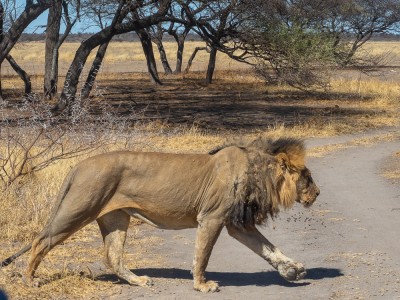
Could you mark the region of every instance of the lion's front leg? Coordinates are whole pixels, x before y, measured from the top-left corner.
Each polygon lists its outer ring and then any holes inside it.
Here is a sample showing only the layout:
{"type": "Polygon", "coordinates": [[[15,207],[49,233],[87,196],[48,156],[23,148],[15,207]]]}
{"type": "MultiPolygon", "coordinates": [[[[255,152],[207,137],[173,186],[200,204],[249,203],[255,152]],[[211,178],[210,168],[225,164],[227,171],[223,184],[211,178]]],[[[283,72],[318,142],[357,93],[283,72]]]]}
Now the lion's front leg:
{"type": "Polygon", "coordinates": [[[216,282],[212,281],[206,281],[205,275],[205,271],[214,245],[224,225],[212,220],[210,221],[203,221],[199,223],[196,236],[195,251],[193,266],[194,289],[203,292],[214,292],[218,291],[219,286],[216,282]]]}
{"type": "Polygon", "coordinates": [[[303,264],[297,262],[286,256],[263,236],[255,227],[247,229],[238,228],[232,225],[228,225],[227,228],[230,235],[245,245],[270,263],[279,273],[282,277],[289,281],[296,281],[304,278],[306,274],[303,264]]]}

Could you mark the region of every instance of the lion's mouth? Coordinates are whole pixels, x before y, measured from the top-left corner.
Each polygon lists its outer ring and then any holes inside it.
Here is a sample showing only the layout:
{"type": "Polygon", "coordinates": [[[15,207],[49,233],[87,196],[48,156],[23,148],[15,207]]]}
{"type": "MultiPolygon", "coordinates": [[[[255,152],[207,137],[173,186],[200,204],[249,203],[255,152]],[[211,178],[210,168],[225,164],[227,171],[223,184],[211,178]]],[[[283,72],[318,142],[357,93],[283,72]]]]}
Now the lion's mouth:
{"type": "Polygon", "coordinates": [[[301,204],[306,207],[312,206],[311,205],[313,201],[305,200],[300,197],[299,196],[296,200],[296,202],[301,204]]]}
{"type": "Polygon", "coordinates": [[[299,201],[298,202],[302,204],[305,208],[308,208],[312,206],[316,199],[309,199],[305,200],[299,199],[299,201]]]}
{"type": "Polygon", "coordinates": [[[303,201],[301,202],[305,208],[308,208],[312,206],[313,202],[303,201]]]}

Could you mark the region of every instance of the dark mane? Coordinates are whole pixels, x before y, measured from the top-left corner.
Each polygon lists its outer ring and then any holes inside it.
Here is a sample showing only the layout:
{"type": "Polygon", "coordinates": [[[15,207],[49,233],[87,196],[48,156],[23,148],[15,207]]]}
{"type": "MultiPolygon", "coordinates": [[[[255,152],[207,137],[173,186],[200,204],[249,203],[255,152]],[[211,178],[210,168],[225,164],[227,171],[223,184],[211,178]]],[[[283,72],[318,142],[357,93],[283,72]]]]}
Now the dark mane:
{"type": "Polygon", "coordinates": [[[230,214],[230,220],[232,224],[238,227],[246,227],[264,224],[269,217],[273,218],[279,213],[279,206],[285,206],[289,205],[281,200],[281,191],[284,185],[285,178],[279,171],[275,157],[276,154],[284,153],[288,157],[294,169],[301,168],[304,164],[305,148],[303,140],[292,138],[283,138],[275,139],[259,138],[248,143],[241,141],[220,146],[210,151],[209,154],[213,155],[226,148],[231,146],[235,146],[244,150],[248,159],[248,163],[247,172],[235,180],[232,193],[233,201],[233,205],[230,214]]]}
{"type": "Polygon", "coordinates": [[[248,158],[248,169],[246,173],[242,175],[242,178],[238,178],[234,185],[233,198],[234,203],[230,213],[230,220],[232,224],[238,227],[247,227],[257,225],[261,225],[265,223],[269,216],[272,218],[279,212],[277,188],[274,181],[274,174],[268,169],[269,163],[273,158],[270,156],[261,155],[258,153],[252,151],[247,152],[248,158]]]}
{"type": "Polygon", "coordinates": [[[239,145],[235,143],[231,143],[229,144],[225,144],[218,146],[217,147],[213,149],[208,152],[209,155],[213,155],[224,149],[228,147],[235,146],[241,149],[245,149],[245,147],[243,146],[239,146],[239,145]]]}
{"type": "Polygon", "coordinates": [[[224,149],[228,147],[235,146],[242,149],[247,149],[256,148],[260,151],[274,155],[278,153],[294,154],[295,153],[304,155],[305,151],[304,141],[302,139],[290,138],[282,138],[276,139],[264,138],[260,137],[256,139],[249,142],[246,142],[242,140],[221,145],[209,151],[208,154],[213,155],[224,149]]]}

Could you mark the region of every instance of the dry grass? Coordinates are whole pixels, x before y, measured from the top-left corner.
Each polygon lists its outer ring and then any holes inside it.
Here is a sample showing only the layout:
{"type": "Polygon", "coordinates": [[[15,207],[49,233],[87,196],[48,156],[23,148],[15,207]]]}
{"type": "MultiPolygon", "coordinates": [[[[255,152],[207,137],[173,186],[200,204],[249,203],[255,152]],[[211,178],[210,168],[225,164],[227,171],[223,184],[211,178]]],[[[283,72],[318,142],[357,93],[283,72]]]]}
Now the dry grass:
{"type": "MultiPolygon", "coordinates": [[[[115,72],[144,72],[146,69],[145,59],[140,42],[111,42],[108,48],[102,67],[102,71],[106,73],[115,72]]],[[[16,47],[11,50],[11,54],[18,63],[31,75],[42,75],[44,71],[44,64],[45,46],[44,42],[31,42],[27,43],[18,43],[16,47]]],[[[65,76],[69,66],[73,59],[76,51],[81,44],[74,41],[70,43],[64,43],[60,49],[60,54],[59,58],[60,66],[60,75],[65,76]]],[[[231,69],[246,68],[246,66],[229,59],[225,54],[218,53],[217,68],[222,69],[231,69]]],[[[190,70],[195,71],[206,70],[208,61],[208,53],[205,51],[199,51],[190,70]]],[[[196,47],[205,47],[205,42],[190,41],[186,43],[183,59],[183,68],[185,68],[188,60],[196,47]]],[[[172,69],[175,69],[176,59],[176,52],[177,46],[175,42],[169,41],[164,43],[167,55],[172,69]]],[[[3,75],[14,75],[14,72],[6,61],[1,71],[3,75]]],[[[86,67],[90,66],[90,62],[95,58],[96,49],[89,55],[86,67]]],[[[156,59],[159,60],[159,54],[156,47],[154,47],[156,59]]],[[[162,69],[161,63],[158,69],[162,69]]]]}
{"type": "MultiPolygon", "coordinates": [[[[219,101],[227,101],[226,107],[231,108],[238,104],[256,105],[267,112],[274,105],[280,105],[285,108],[311,110],[313,114],[307,117],[300,115],[289,123],[280,120],[249,130],[208,130],[195,122],[179,125],[162,120],[139,120],[134,124],[135,140],[127,145],[125,140],[110,147],[98,149],[97,152],[127,148],[142,151],[160,151],[180,153],[194,152],[203,153],[240,135],[248,139],[261,135],[270,137],[287,136],[306,138],[352,133],[379,127],[400,125],[399,110],[400,87],[397,82],[360,76],[356,78],[339,77],[332,81],[332,94],[311,95],[305,94],[286,86],[266,86],[248,72],[238,71],[238,67],[245,68],[221,55],[218,63],[215,84],[206,88],[200,81],[204,73],[171,76],[165,79],[170,84],[159,88],[148,86],[146,74],[120,74],[126,70],[144,71],[143,55],[139,43],[111,43],[103,68],[97,93],[92,102],[110,101],[123,96],[126,91],[120,91],[120,85],[114,88],[121,94],[111,93],[111,84],[125,79],[128,85],[140,82],[131,88],[139,93],[128,95],[137,101],[141,100],[147,107],[156,102],[157,110],[161,104],[158,99],[166,98],[169,110],[176,101],[179,107],[190,106],[191,102],[184,102],[186,97],[190,99],[200,93],[199,100],[210,99],[211,107],[219,101]]],[[[94,279],[83,272],[87,270],[86,266],[101,260],[101,239],[96,224],[91,224],[50,253],[38,270],[38,276],[43,281],[40,288],[29,288],[23,285],[21,275],[27,262],[27,254],[6,268],[0,270],[0,288],[5,289],[13,299],[54,299],[103,298],[119,292],[119,285],[109,280],[94,279]]],[[[71,168],[85,156],[61,161],[16,183],[10,188],[2,192],[0,216],[0,258],[6,257],[31,241],[44,225],[62,180],[71,168]]],[[[44,43],[20,44],[12,53],[17,61],[33,74],[39,74],[32,82],[39,87],[42,83],[44,43]]],[[[133,247],[140,250],[126,256],[127,265],[131,268],[140,267],[145,264],[162,265],[162,258],[155,256],[149,261],[149,254],[143,255],[147,247],[161,242],[152,236],[142,238],[136,234],[141,227],[131,227],[128,251],[133,247]]],[[[398,135],[393,134],[367,139],[355,140],[348,143],[310,149],[310,156],[319,157],[341,149],[396,139],[398,135]]],[[[62,46],[60,60],[62,72],[66,70],[79,43],[69,43],[62,46]]],[[[193,71],[205,69],[207,57],[206,53],[200,53],[193,71]]],[[[4,80],[3,88],[12,89],[20,85],[19,80],[14,77],[4,80]]],[[[166,43],[167,50],[173,66],[175,48],[174,43],[166,43]]],[[[185,53],[185,61],[199,42],[188,42],[185,53]]],[[[240,110],[233,118],[248,118],[251,123],[253,116],[245,117],[246,110],[240,110]]],[[[387,177],[393,176],[399,178],[398,170],[388,171],[387,177]]],[[[380,51],[381,44],[373,44],[374,51],[380,51]]],[[[215,119],[228,118],[228,114],[221,114],[215,119]]],[[[8,72],[5,66],[2,71],[8,72]]],[[[205,108],[206,114],[211,113],[205,108]]]]}
{"type": "Polygon", "coordinates": [[[383,57],[384,58],[384,62],[388,64],[393,66],[394,65],[399,66],[400,62],[400,43],[397,41],[374,41],[366,44],[364,48],[369,53],[373,55],[378,55],[383,57]]]}

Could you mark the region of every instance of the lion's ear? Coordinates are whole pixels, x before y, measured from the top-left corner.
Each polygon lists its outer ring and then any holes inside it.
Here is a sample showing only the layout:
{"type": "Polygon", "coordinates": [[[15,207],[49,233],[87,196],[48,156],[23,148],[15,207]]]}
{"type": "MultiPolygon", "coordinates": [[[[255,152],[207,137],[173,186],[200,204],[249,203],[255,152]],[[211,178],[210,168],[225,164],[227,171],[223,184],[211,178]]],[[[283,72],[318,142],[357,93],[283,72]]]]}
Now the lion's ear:
{"type": "Polygon", "coordinates": [[[289,158],[285,153],[278,153],[275,157],[279,165],[281,166],[282,170],[284,170],[288,168],[290,163],[289,158]]]}

